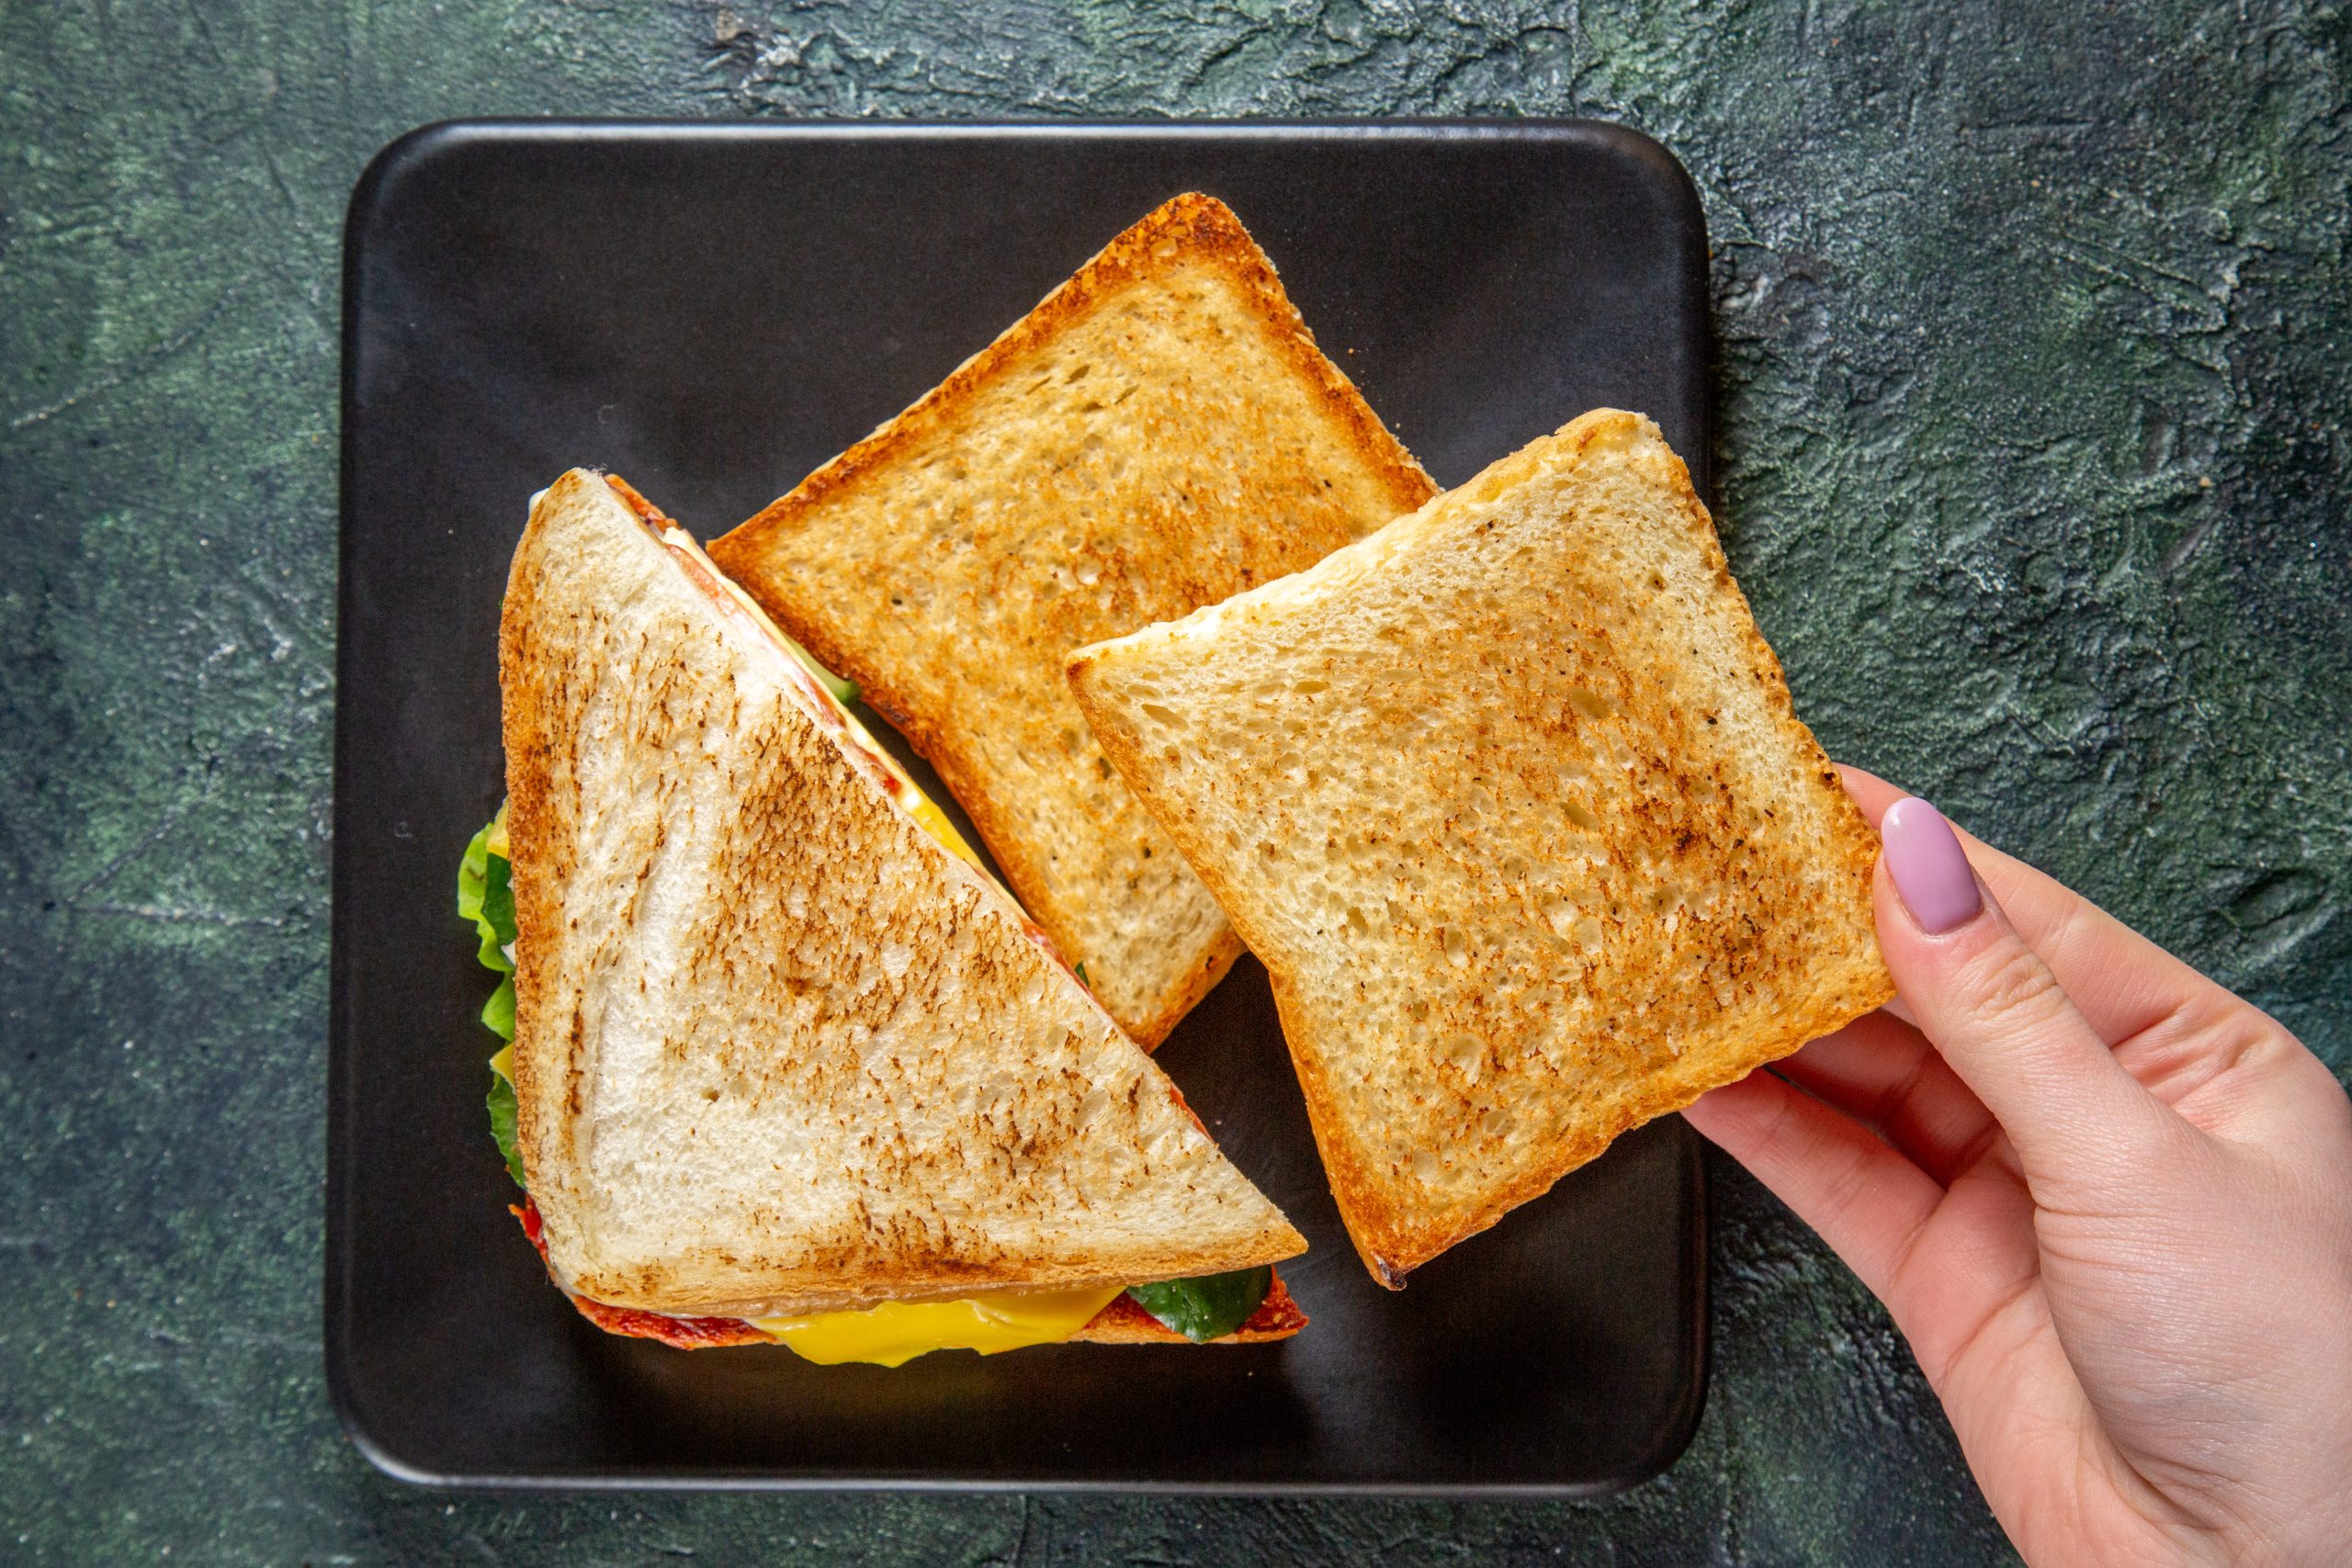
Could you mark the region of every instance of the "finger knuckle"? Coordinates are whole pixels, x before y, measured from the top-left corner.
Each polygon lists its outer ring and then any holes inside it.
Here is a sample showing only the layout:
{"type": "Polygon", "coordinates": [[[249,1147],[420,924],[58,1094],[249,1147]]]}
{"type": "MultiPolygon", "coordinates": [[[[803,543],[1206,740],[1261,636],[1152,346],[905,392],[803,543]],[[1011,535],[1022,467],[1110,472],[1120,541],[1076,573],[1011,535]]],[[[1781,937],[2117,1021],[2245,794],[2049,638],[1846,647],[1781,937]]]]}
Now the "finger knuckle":
{"type": "Polygon", "coordinates": [[[2052,969],[2032,950],[2012,938],[1993,944],[1972,960],[1959,978],[1979,1007],[1989,1013],[2025,1024],[2053,1019],[2064,1012],[2070,1005],[2052,969]]]}
{"type": "Polygon", "coordinates": [[[1836,1220],[1854,1211],[1875,1187],[1876,1168],[1864,1148],[1849,1146],[1841,1150],[1833,1168],[1826,1172],[1822,1184],[1821,1207],[1826,1216],[1836,1220]]]}

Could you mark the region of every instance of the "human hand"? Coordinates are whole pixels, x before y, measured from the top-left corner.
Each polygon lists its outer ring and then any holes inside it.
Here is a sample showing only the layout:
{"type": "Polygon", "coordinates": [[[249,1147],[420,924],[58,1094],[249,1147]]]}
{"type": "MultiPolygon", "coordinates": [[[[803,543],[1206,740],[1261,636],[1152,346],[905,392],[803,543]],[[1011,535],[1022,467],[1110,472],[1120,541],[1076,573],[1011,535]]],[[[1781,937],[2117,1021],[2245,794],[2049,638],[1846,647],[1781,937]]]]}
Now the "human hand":
{"type": "Polygon", "coordinates": [[[2030,1564],[2342,1563],[2352,1560],[2352,1104],[2324,1064],[2282,1027],[2044,875],[1970,839],[1962,848],[1932,808],[1859,770],[1845,770],[1847,787],[1885,841],[1873,888],[1878,936],[1902,999],[1690,1106],[1684,1114],[1815,1228],[1888,1308],[1940,1399],[1991,1508],[2030,1564]]]}

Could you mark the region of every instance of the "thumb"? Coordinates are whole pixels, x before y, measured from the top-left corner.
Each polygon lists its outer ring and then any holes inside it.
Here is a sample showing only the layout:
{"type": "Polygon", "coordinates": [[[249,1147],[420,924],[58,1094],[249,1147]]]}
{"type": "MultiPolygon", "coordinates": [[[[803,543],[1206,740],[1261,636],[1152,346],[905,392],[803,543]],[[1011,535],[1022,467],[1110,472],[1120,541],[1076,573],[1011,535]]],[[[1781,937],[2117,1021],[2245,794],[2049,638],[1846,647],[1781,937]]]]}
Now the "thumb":
{"type": "Polygon", "coordinates": [[[1885,962],[1920,1031],[2000,1122],[2035,1188],[2073,1176],[2099,1177],[2143,1163],[2185,1132],[2185,1125],[2134,1079],[2070,999],[2047,964],[2021,938],[1969,863],[1954,830],[1930,803],[1908,796],[1888,807],[1881,826],[1883,851],[1873,886],[1877,931],[1885,962]]]}

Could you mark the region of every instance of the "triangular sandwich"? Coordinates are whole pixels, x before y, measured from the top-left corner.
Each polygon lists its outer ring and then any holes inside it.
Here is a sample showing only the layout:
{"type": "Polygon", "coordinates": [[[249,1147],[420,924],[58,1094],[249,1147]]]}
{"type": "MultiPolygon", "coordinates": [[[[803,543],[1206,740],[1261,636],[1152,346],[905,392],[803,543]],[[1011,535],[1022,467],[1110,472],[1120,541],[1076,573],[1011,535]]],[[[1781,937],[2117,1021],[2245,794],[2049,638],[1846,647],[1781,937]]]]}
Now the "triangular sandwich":
{"type": "Polygon", "coordinates": [[[1216,1149],[1168,1081],[1055,956],[1011,897],[958,853],[953,833],[759,613],[721,577],[684,531],[618,481],[575,469],[537,499],[511,570],[500,644],[509,800],[491,880],[512,883],[512,1085],[517,1169],[531,1200],[526,1218],[557,1282],[605,1325],[687,1344],[778,1338],[820,1359],[898,1359],[937,1343],[1001,1348],[1043,1337],[1170,1337],[1218,1316],[1181,1300],[1159,1315],[1136,1309],[1208,1276],[1225,1305],[1252,1279],[1261,1295],[1206,1338],[1297,1318],[1267,1267],[1305,1248],[1297,1232],[1216,1149]]]}

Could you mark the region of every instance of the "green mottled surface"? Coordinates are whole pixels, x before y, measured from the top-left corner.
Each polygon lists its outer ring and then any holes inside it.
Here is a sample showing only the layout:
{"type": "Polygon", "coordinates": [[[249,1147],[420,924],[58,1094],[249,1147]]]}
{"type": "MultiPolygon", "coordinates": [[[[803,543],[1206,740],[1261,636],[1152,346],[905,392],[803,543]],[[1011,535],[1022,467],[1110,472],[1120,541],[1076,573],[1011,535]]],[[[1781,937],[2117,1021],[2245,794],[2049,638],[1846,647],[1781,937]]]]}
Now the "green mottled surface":
{"type": "Polygon", "coordinates": [[[1736,1173],[1719,1182],[1715,1381],[1701,1433],[1669,1476],[1626,1496],[1577,1506],[835,1497],[446,1498],[378,1477],[339,1437],[322,1386],[319,1329],[339,224],[348,186],[375,148],[413,123],[455,115],[1599,114],[1650,130],[1691,168],[1713,231],[1728,548],[1807,714],[1833,750],[1912,784],[2284,1015],[2342,1071],[2352,1066],[2352,626],[2345,418],[2352,412],[2347,19],[2337,5],[1892,6],[1233,0],[1146,7],[928,0],[867,6],[198,0],[173,7],[0,0],[0,472],[10,544],[0,597],[0,1560],[50,1562],[1990,1562],[2007,1556],[1899,1338],[1826,1251],[1736,1173]]]}

